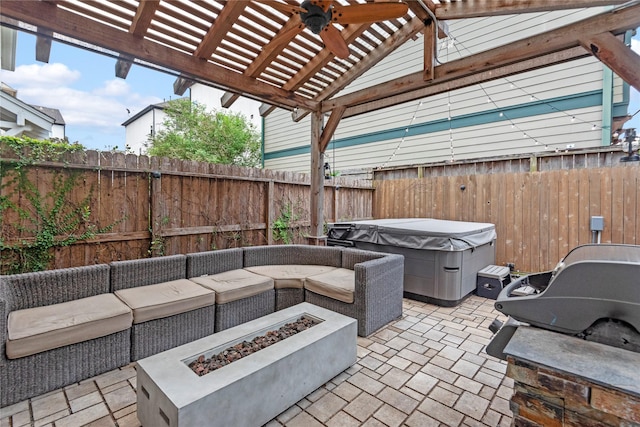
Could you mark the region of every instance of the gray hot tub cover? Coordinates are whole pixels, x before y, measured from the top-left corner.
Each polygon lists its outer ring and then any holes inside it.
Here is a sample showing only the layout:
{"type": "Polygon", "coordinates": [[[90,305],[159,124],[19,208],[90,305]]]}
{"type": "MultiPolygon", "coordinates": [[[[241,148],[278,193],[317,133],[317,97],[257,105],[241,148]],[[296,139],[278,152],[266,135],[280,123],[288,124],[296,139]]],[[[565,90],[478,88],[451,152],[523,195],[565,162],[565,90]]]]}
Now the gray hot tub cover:
{"type": "Polygon", "coordinates": [[[495,225],[488,223],[465,222],[433,219],[429,218],[403,218],[399,219],[389,219],[358,221],[329,224],[329,239],[354,241],[424,250],[457,251],[462,251],[475,248],[494,241],[496,238],[495,225]]]}

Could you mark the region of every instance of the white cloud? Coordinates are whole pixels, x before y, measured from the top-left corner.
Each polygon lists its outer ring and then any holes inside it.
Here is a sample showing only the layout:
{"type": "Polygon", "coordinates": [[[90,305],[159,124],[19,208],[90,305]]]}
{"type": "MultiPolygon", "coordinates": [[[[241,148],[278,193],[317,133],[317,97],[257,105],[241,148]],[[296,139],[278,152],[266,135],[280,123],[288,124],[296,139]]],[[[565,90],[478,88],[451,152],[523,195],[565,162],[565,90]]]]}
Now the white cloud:
{"type": "Polygon", "coordinates": [[[120,79],[115,79],[113,80],[105,81],[102,87],[95,90],[94,93],[98,95],[109,96],[115,96],[113,97],[121,96],[125,96],[131,92],[131,88],[124,80],[120,79]]]}
{"type": "Polygon", "coordinates": [[[53,64],[33,64],[16,67],[15,72],[7,72],[3,71],[0,75],[1,79],[18,91],[18,98],[26,103],[59,109],[65,121],[68,126],[84,126],[100,128],[101,132],[120,128],[122,123],[129,117],[127,109],[134,113],[150,104],[161,102],[161,98],[144,96],[135,92],[127,82],[119,79],[115,79],[102,82],[101,86],[89,90],[77,89],[74,84],[81,82],[82,75],[80,71],[69,69],[65,64],[55,63],[53,64]]]}
{"type": "Polygon", "coordinates": [[[36,64],[17,66],[14,72],[9,72],[3,71],[1,75],[3,81],[12,86],[22,86],[26,85],[33,86],[43,86],[56,85],[62,82],[70,84],[78,80],[82,74],[78,71],[69,69],[65,64],[58,63],[40,65],[36,64]]]}

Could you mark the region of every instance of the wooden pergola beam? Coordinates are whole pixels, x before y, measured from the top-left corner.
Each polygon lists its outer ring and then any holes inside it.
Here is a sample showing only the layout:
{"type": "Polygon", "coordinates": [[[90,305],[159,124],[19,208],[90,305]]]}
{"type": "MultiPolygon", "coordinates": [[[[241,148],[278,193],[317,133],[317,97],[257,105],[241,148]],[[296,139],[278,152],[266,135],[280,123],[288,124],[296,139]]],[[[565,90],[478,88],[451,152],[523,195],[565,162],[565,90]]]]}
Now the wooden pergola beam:
{"type": "Polygon", "coordinates": [[[211,82],[223,90],[229,89],[243,93],[249,88],[254,98],[286,108],[298,107],[313,110],[318,109],[318,103],[312,100],[235,72],[185,53],[164,47],[151,41],[133,35],[77,14],[65,10],[47,2],[2,0],[2,19],[9,18],[39,26],[47,26],[54,32],[95,46],[133,56],[143,61],[183,73],[187,76],[211,82]]]}
{"type": "MultiPolygon", "coordinates": [[[[423,23],[419,18],[415,17],[414,18],[379,45],[366,56],[344,73],[331,84],[324,89],[315,99],[319,101],[329,98],[373,67],[393,51],[410,39],[416,36],[424,27],[423,23]]],[[[292,113],[292,117],[293,121],[298,122],[308,115],[309,111],[299,110],[292,113]]],[[[288,82],[283,88],[292,88],[288,85],[294,82],[288,82]]]]}
{"type": "Polygon", "coordinates": [[[269,104],[263,103],[259,106],[259,113],[261,117],[265,117],[267,116],[277,108],[278,107],[269,104]]]}
{"type": "Polygon", "coordinates": [[[173,90],[175,95],[181,96],[185,93],[187,89],[191,87],[194,83],[194,81],[190,79],[186,78],[182,76],[180,76],[174,81],[173,86],[173,90]]]}
{"type": "Polygon", "coordinates": [[[133,56],[125,55],[120,55],[119,59],[116,61],[115,68],[115,75],[119,78],[126,79],[134,60],[133,56]]]}
{"type": "Polygon", "coordinates": [[[332,111],[328,120],[324,128],[320,137],[319,146],[320,151],[324,153],[330,141],[333,136],[338,125],[347,107],[338,107],[332,111]]]}
{"type": "MultiPolygon", "coordinates": [[[[617,34],[640,26],[640,0],[636,0],[630,6],[598,15],[563,27],[463,58],[436,66],[434,80],[424,81],[422,71],[323,102],[322,112],[332,111],[336,106],[345,106],[349,108],[344,117],[350,116],[356,106],[365,104],[369,107],[357,111],[369,112],[374,104],[377,109],[398,105],[397,99],[417,99],[411,92],[418,93],[429,86],[450,82],[451,87],[461,87],[457,80],[468,81],[467,77],[485,73],[554,53],[568,50],[580,46],[580,40],[605,32],[617,34]],[[410,95],[406,97],[399,96],[406,93],[410,95]]],[[[523,72],[533,68],[513,66],[523,72]]],[[[484,80],[477,80],[478,84],[484,80]]]]}
{"type": "Polygon", "coordinates": [[[585,49],[614,71],[619,77],[632,86],[638,91],[640,91],[640,56],[627,46],[619,39],[609,32],[586,37],[581,39],[581,43],[585,49]]]}
{"type": "Polygon", "coordinates": [[[159,5],[159,0],[141,0],[134,16],[129,32],[138,38],[144,37],[149,28],[154,15],[159,5]]]}
{"type": "Polygon", "coordinates": [[[203,59],[207,59],[212,55],[235,22],[242,13],[248,4],[248,2],[242,1],[229,1],[224,7],[209,29],[199,45],[195,50],[194,55],[203,59]]]}
{"type": "MultiPolygon", "coordinates": [[[[324,100],[329,98],[354,81],[385,58],[389,53],[393,51],[423,30],[424,24],[417,16],[393,34],[369,54],[323,90],[316,98],[318,100],[324,100]]],[[[325,112],[334,109],[329,107],[325,112]]]]}
{"type": "MultiPolygon", "coordinates": [[[[295,76],[284,84],[283,88],[287,90],[295,90],[301,86],[306,81],[334,59],[334,55],[328,48],[324,47],[316,56],[303,67],[301,69],[295,76]]],[[[367,26],[350,24],[340,33],[348,45],[358,38],[363,33],[367,26]]]]}
{"type": "MultiPolygon", "coordinates": [[[[314,75],[332,60],[334,55],[330,50],[325,47],[319,54],[315,56],[313,60],[308,63],[291,79],[283,85],[283,89],[293,91],[300,87],[307,80],[314,75]]],[[[350,25],[341,32],[345,40],[348,45],[364,32],[365,25],[350,25]]],[[[299,109],[292,114],[292,118],[294,122],[298,122],[308,115],[311,111],[299,109]]],[[[323,99],[320,97],[316,97],[317,100],[323,99]]]]}
{"type": "MultiPolygon", "coordinates": [[[[276,36],[266,45],[255,59],[247,68],[244,73],[244,75],[253,78],[259,76],[283,50],[286,45],[283,43],[282,39],[279,35],[291,33],[294,37],[295,30],[300,25],[295,20],[291,19],[281,28],[276,36]]],[[[239,94],[232,92],[224,93],[221,99],[221,106],[227,108],[231,106],[240,96],[239,94]]]]}
{"type": "Polygon", "coordinates": [[[625,3],[629,0],[530,0],[524,1],[502,0],[484,0],[480,2],[476,1],[470,2],[456,2],[440,3],[435,9],[435,14],[438,19],[448,20],[453,19],[460,19],[513,14],[522,13],[530,13],[557,10],[575,9],[589,7],[620,5],[625,3]]]}
{"type": "Polygon", "coordinates": [[[446,92],[471,86],[541,68],[585,57],[589,55],[582,47],[576,47],[566,50],[505,66],[475,73],[449,81],[432,81],[421,89],[395,95],[379,100],[363,103],[348,108],[342,118],[351,117],[389,107],[413,101],[446,92]]]}
{"type": "Polygon", "coordinates": [[[36,39],[35,54],[36,60],[40,62],[48,63],[50,58],[50,54],[52,45],[52,32],[44,29],[39,29],[39,34],[36,39]]]}
{"type": "MultiPolygon", "coordinates": [[[[432,20],[432,16],[416,1],[411,1],[407,3],[410,9],[416,16],[421,21],[425,23],[432,20]]],[[[447,23],[443,21],[438,21],[438,29],[437,38],[442,39],[449,37],[449,28],[447,23]]],[[[435,16],[436,5],[429,0],[422,0],[425,4],[433,14],[435,16]]]]}
{"type": "MultiPolygon", "coordinates": [[[[136,13],[132,20],[132,23],[129,29],[129,33],[136,37],[141,38],[146,34],[159,4],[159,0],[141,0],[136,11],[136,13]]],[[[126,79],[134,61],[134,57],[130,55],[123,55],[121,54],[115,65],[115,75],[119,78],[126,79]]]]}
{"type": "Polygon", "coordinates": [[[423,54],[424,58],[423,63],[423,80],[428,81],[433,80],[435,76],[435,59],[437,54],[436,35],[436,28],[435,23],[431,20],[425,24],[425,28],[423,32],[423,54]]]}

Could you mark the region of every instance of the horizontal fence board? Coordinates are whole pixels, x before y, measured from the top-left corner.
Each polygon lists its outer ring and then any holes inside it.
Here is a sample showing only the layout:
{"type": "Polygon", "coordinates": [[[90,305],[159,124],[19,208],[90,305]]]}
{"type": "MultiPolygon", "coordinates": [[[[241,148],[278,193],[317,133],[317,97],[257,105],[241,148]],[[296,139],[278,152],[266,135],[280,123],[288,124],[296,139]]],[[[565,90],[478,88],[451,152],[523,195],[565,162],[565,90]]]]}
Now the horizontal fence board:
{"type": "MultiPolygon", "coordinates": [[[[484,168],[491,173],[465,175],[449,174],[442,168],[438,169],[441,174],[417,178],[390,179],[388,174],[375,172],[375,194],[373,200],[373,213],[375,218],[421,217],[492,223],[497,227],[496,263],[502,265],[513,262],[518,270],[526,272],[551,270],[573,247],[594,241],[590,226],[591,216],[604,216],[605,225],[599,239],[604,243],[639,244],[640,235],[640,163],[582,162],[583,167],[566,169],[553,168],[542,171],[505,173],[499,168],[484,168]],[[601,166],[591,168],[587,164],[601,166]]],[[[396,169],[397,176],[406,176],[404,172],[396,169]]],[[[578,159],[592,158],[590,156],[576,155],[578,159]]]]}
{"type": "MultiPolygon", "coordinates": [[[[78,206],[88,197],[89,221],[99,227],[112,227],[92,239],[52,250],[53,260],[49,268],[62,268],[154,256],[196,252],[223,248],[283,243],[273,239],[271,227],[289,209],[292,215],[287,224],[294,243],[306,243],[310,228],[310,180],[308,174],[257,169],[107,152],[87,151],[65,155],[55,161],[49,160],[27,167],[27,177],[42,196],[50,195],[55,188],[54,177],[77,177],[73,190],[68,196],[69,205],[78,206]]],[[[325,222],[341,219],[371,219],[373,190],[371,181],[338,177],[325,181],[325,222]]],[[[35,227],[13,209],[3,211],[0,220],[3,244],[9,245],[21,242],[32,243],[36,236],[27,230],[35,227]]],[[[33,209],[25,196],[11,181],[11,169],[16,157],[3,150],[0,159],[0,165],[5,173],[0,176],[0,196],[9,198],[21,208],[33,209]]],[[[8,267],[3,262],[0,273],[5,273],[8,267]]],[[[5,249],[0,255],[8,256],[5,249]]]]}
{"type": "MultiPolygon", "coordinates": [[[[496,264],[514,263],[519,271],[550,270],[572,247],[593,241],[590,226],[591,215],[604,216],[605,226],[600,238],[602,242],[640,244],[640,166],[636,163],[619,163],[622,153],[609,147],[580,152],[551,153],[535,157],[512,157],[373,170],[374,181],[334,178],[325,181],[324,202],[325,222],[401,217],[423,217],[494,223],[497,229],[496,264]]],[[[41,194],[52,193],[56,176],[67,177],[76,174],[76,185],[70,197],[70,204],[79,204],[89,195],[90,220],[100,227],[114,226],[94,239],[55,249],[52,269],[161,255],[284,242],[273,239],[272,225],[290,210],[288,225],[294,243],[305,243],[310,227],[308,175],[290,172],[263,170],[141,156],[88,151],[70,155],[59,161],[28,166],[27,176],[41,194]]],[[[2,213],[2,237],[5,244],[32,240],[35,235],[19,228],[33,227],[29,221],[10,209],[2,213]]],[[[24,208],[29,208],[27,197],[10,181],[11,173],[2,175],[0,196],[7,196],[24,208]]],[[[12,160],[3,151],[0,165],[5,172],[12,160]]]]}

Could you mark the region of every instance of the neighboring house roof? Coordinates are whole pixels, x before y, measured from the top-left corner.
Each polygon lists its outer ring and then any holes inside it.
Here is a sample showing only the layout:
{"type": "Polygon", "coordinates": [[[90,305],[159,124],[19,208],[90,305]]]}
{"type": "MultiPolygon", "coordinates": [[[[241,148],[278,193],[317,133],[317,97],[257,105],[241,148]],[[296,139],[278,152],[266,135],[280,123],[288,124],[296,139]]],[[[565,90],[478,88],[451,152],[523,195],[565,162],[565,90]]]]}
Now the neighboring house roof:
{"type": "Polygon", "coordinates": [[[41,111],[11,95],[11,91],[2,90],[0,93],[0,122],[2,130],[8,135],[15,136],[23,135],[34,138],[48,138],[55,120],[53,118],[41,111]]]}
{"type": "Polygon", "coordinates": [[[60,110],[52,108],[44,107],[42,106],[32,105],[32,107],[42,112],[55,120],[53,124],[60,125],[64,125],[66,124],[60,111],[60,110]]]}
{"type": "MultiPolygon", "coordinates": [[[[126,127],[131,123],[135,121],[149,112],[155,109],[164,110],[168,105],[170,101],[165,101],[163,102],[149,105],[131,117],[121,124],[121,125],[126,127]]],[[[177,98],[180,99],[189,99],[187,98],[177,98]]]]}

